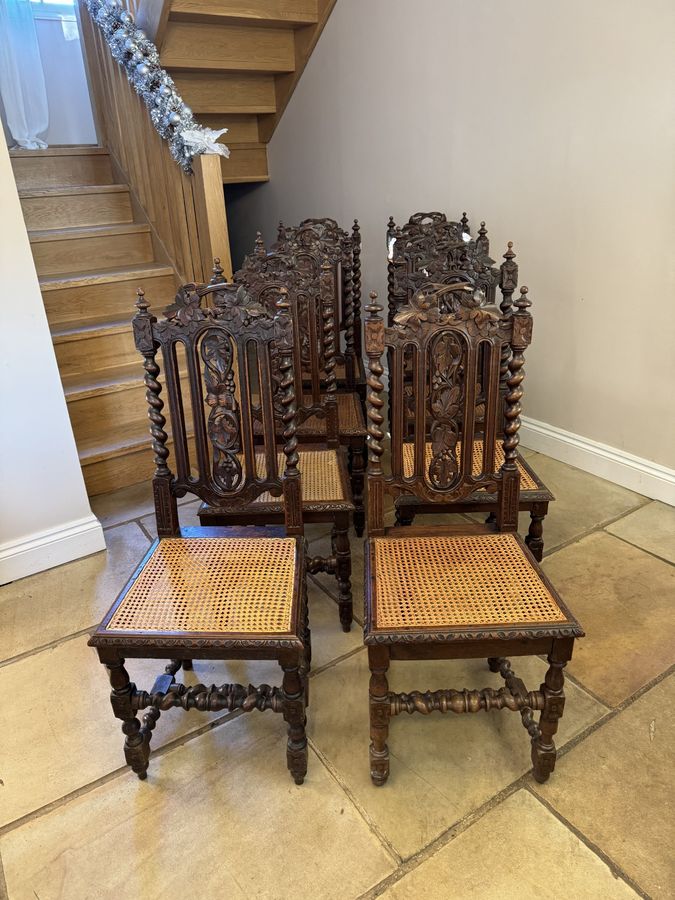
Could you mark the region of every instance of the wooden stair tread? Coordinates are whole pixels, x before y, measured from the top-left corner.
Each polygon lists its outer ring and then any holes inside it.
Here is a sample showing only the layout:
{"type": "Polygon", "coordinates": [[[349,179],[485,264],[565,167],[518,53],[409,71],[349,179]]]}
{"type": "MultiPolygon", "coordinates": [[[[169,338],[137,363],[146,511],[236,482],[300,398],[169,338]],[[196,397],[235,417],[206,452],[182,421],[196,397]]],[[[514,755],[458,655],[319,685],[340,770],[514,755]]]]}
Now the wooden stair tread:
{"type": "Polygon", "coordinates": [[[125,234],[150,233],[150,226],[146,223],[120,223],[122,224],[68,227],[34,230],[28,232],[31,243],[38,243],[46,241],[53,241],[102,236],[111,236],[125,234]]]}
{"type": "Polygon", "coordinates": [[[131,331],[131,319],[133,314],[131,310],[128,319],[112,319],[108,317],[91,317],[73,322],[65,322],[57,324],[51,331],[54,344],[75,340],[88,339],[101,336],[131,331]]]}
{"type": "Polygon", "coordinates": [[[82,373],[75,375],[65,376],[62,380],[65,395],[68,402],[72,402],[136,387],[143,383],[144,373],[140,353],[138,362],[117,367],[100,370],[96,372],[82,373]]]}
{"type": "Polygon", "coordinates": [[[91,465],[105,459],[115,458],[150,446],[151,436],[148,428],[148,436],[141,439],[134,437],[120,437],[117,441],[103,443],[97,442],[81,442],[78,448],[80,462],[84,465],[91,465]]]}
{"type": "Polygon", "coordinates": [[[161,48],[161,60],[163,67],[169,70],[206,70],[214,72],[292,73],[295,69],[294,34],[289,28],[260,28],[243,25],[214,25],[209,23],[187,22],[170,22],[161,48]]]}
{"type": "Polygon", "coordinates": [[[92,194],[115,193],[128,193],[129,189],[127,185],[119,184],[106,184],[104,185],[63,185],[33,189],[22,189],[18,191],[20,199],[32,199],[46,197],[66,196],[92,194]]]}
{"type": "Polygon", "coordinates": [[[90,272],[74,272],[40,278],[41,291],[58,290],[65,288],[122,281],[132,281],[163,276],[171,276],[175,273],[171,266],[162,264],[153,264],[144,266],[106,269],[100,269],[90,272]]]}
{"type": "Polygon", "coordinates": [[[29,157],[38,158],[62,156],[93,155],[109,155],[106,149],[97,145],[66,145],[60,146],[56,145],[40,150],[10,149],[9,154],[11,158],[18,158],[29,157]]]}
{"type": "Polygon", "coordinates": [[[173,0],[170,12],[170,21],[210,22],[215,24],[244,22],[261,27],[272,27],[282,25],[298,27],[318,23],[317,5],[316,0],[248,0],[244,3],[239,0],[185,0],[173,0]]]}

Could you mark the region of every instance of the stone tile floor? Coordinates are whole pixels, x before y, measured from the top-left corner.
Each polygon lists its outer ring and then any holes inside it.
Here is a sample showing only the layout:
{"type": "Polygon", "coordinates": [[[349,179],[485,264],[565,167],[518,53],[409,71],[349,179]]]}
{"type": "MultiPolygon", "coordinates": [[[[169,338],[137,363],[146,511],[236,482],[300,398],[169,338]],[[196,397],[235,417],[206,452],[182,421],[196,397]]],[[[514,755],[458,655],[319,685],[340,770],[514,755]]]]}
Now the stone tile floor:
{"type": "MultiPolygon", "coordinates": [[[[106,528],[108,551],[0,588],[0,896],[16,900],[163,898],[180,894],[202,898],[420,898],[675,897],[675,726],[675,510],[538,454],[525,453],[557,496],[545,524],[545,569],[587,630],[568,669],[566,712],[558,735],[559,765],[547,785],[536,785],[529,771],[529,747],[517,715],[395,718],[391,728],[392,775],[385,788],[372,788],[368,777],[367,664],[358,623],[349,635],[339,631],[332,579],[318,575],[309,586],[314,652],[309,718],[310,754],[307,782],[296,788],[285,769],[285,726],[274,714],[229,715],[169,712],[157,724],[148,782],[141,783],[123,765],[121,732],[109,709],[107,682],[86,635],[110,604],[150,542],[155,530],[149,491],[144,485],[96,499],[93,506],[106,528]]],[[[393,689],[481,686],[500,682],[481,661],[393,665],[393,689]]],[[[276,664],[196,663],[188,681],[278,681],[276,664]]],[[[139,685],[148,688],[162,665],[132,661],[128,668],[139,685]]],[[[546,665],[532,658],[515,666],[528,685],[538,686],[546,665]]],[[[353,539],[356,609],[363,586],[362,541],[353,539]]],[[[315,552],[326,542],[326,527],[314,526],[308,534],[315,552]]],[[[196,502],[181,503],[183,524],[196,523],[196,502]]]]}

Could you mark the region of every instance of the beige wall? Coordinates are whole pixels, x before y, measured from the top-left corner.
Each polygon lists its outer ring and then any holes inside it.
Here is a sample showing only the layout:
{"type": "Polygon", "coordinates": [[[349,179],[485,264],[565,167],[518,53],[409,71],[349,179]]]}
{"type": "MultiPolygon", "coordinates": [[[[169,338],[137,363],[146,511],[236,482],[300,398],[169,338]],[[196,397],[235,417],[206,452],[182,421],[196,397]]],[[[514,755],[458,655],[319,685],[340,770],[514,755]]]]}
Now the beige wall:
{"type": "Polygon", "coordinates": [[[529,285],[535,319],[534,343],[528,355],[524,411],[529,417],[675,469],[675,291],[673,158],[675,154],[674,85],[675,4],[670,0],[571,0],[556,4],[539,0],[462,2],[451,0],[339,0],[271,144],[269,184],[248,191],[228,208],[231,225],[248,244],[258,224],[270,240],[279,216],[290,223],[306,216],[331,215],[345,224],[355,215],[361,220],[364,242],[364,290],[385,288],[384,227],[390,213],[400,222],[417,209],[438,209],[457,215],[467,208],[474,228],[481,217],[487,219],[494,257],[500,258],[508,238],[514,240],[523,284],[529,285]]]}
{"type": "Polygon", "coordinates": [[[5,140],[0,134],[0,266],[3,288],[0,306],[0,585],[105,548],[101,526],[91,512],[60,380],[48,325],[5,140]]]}

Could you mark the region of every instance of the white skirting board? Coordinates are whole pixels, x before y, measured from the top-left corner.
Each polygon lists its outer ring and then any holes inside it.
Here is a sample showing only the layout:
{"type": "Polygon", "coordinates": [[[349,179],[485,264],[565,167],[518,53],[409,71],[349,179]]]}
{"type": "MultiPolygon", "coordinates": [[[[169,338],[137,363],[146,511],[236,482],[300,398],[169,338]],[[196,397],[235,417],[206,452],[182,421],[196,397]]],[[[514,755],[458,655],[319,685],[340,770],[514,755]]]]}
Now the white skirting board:
{"type": "Polygon", "coordinates": [[[45,531],[32,534],[0,545],[0,584],[5,584],[42,571],[77,559],[105,549],[105,541],[101,525],[94,514],[45,531]]]}
{"type": "Polygon", "coordinates": [[[527,417],[521,417],[520,439],[523,446],[547,455],[648,497],[675,506],[675,470],[579,435],[527,417]]]}

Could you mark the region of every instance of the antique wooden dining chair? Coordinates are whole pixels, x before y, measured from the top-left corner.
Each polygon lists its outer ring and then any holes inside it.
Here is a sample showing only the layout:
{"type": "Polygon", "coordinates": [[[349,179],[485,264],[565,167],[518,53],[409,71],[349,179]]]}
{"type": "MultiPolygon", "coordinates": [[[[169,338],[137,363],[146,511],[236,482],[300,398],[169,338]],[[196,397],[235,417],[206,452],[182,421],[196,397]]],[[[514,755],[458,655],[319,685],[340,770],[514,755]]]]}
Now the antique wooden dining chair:
{"type": "MultiPolygon", "coordinates": [[[[409,228],[414,238],[411,242],[397,240],[390,263],[394,277],[389,279],[390,320],[403,305],[410,303],[419,290],[434,291],[434,284],[458,285],[465,282],[484,295],[484,304],[495,303],[497,284],[501,293],[500,310],[505,317],[512,314],[512,298],[518,284],[518,269],[511,241],[508,246],[498,270],[487,255],[489,247],[485,225],[482,221],[478,240],[459,243],[436,237],[430,225],[422,237],[418,236],[419,228],[414,222],[409,228]]],[[[541,562],[544,547],[543,524],[554,496],[538,474],[519,454],[517,464],[521,477],[520,510],[529,512],[530,522],[526,541],[537,559],[541,562]]],[[[438,506],[421,503],[413,496],[401,496],[396,503],[397,522],[402,525],[412,525],[416,514],[447,512],[462,513],[485,513],[493,519],[496,509],[496,498],[484,490],[478,490],[472,495],[443,509],[438,506]]],[[[476,413],[477,449],[479,454],[484,424],[486,398],[482,385],[486,377],[486,358],[483,354],[481,361],[476,413]]],[[[503,345],[500,369],[501,387],[497,402],[502,410],[509,353],[508,345],[503,345]]],[[[498,468],[502,461],[501,449],[498,440],[495,449],[495,460],[498,468]]],[[[410,218],[434,215],[420,213],[410,218]]],[[[410,396],[409,386],[406,395],[410,396]]]]}
{"type": "MultiPolygon", "coordinates": [[[[333,359],[335,327],[333,316],[332,273],[329,266],[324,271],[322,292],[323,308],[320,322],[315,296],[303,293],[303,283],[252,277],[252,291],[246,283],[224,284],[215,279],[210,285],[197,287],[195,293],[217,307],[234,308],[242,304],[258,319],[272,321],[272,311],[280,296],[286,297],[298,336],[292,349],[294,364],[294,387],[300,400],[294,403],[294,417],[304,422],[316,415],[321,416],[325,426],[318,442],[302,444],[298,464],[303,476],[304,491],[301,511],[304,523],[330,523],[332,527],[332,552],[330,556],[313,556],[307,560],[308,572],[333,574],[337,579],[339,620],[344,631],[349,631],[353,615],[349,526],[355,511],[351,490],[347,449],[339,444],[337,428],[337,399],[333,359]],[[302,376],[303,344],[299,322],[305,312],[311,313],[307,323],[311,333],[322,332],[325,390],[320,390],[315,378],[309,393],[302,376]]],[[[267,494],[262,494],[247,503],[232,503],[227,497],[218,502],[205,501],[199,509],[199,518],[202,525],[278,524],[284,521],[284,508],[280,498],[267,494]]],[[[286,410],[284,404],[284,380],[278,367],[279,361],[273,357],[271,364],[273,395],[271,413],[275,421],[276,441],[280,446],[286,439],[286,410]]],[[[252,395],[249,400],[254,439],[260,446],[265,410],[258,397],[252,395]]],[[[313,359],[319,355],[313,339],[306,350],[313,359]]],[[[264,437],[264,453],[273,452],[266,431],[264,437]]],[[[265,457],[260,450],[256,457],[261,465],[265,457]]],[[[297,427],[294,433],[294,442],[299,443],[297,427]]],[[[313,366],[317,372],[320,364],[315,360],[313,366]]]]}
{"type": "MultiPolygon", "coordinates": [[[[324,256],[318,271],[308,270],[308,258],[304,258],[304,265],[299,265],[292,255],[281,252],[265,253],[262,241],[258,239],[256,252],[245,260],[243,266],[234,276],[235,283],[244,284],[252,297],[268,305],[276,299],[279,286],[287,286],[298,303],[298,327],[300,358],[296,371],[298,398],[298,438],[301,443],[321,444],[327,442],[329,423],[324,410],[324,396],[327,382],[324,346],[328,336],[325,332],[327,325],[325,314],[326,304],[333,302],[335,287],[330,259],[324,256]]],[[[362,405],[357,392],[336,391],[337,423],[337,437],[339,444],[347,449],[349,470],[354,506],[353,524],[358,537],[362,536],[365,526],[363,496],[365,472],[365,451],[366,429],[362,405]]],[[[330,347],[337,347],[338,336],[334,333],[330,347]]]]}
{"type": "Polygon", "coordinates": [[[360,226],[355,218],[351,234],[339,226],[334,219],[325,218],[321,219],[305,219],[297,226],[287,226],[279,224],[277,241],[271,250],[292,253],[300,265],[308,254],[308,266],[312,265],[311,258],[329,254],[335,267],[336,291],[336,320],[340,334],[340,339],[337,344],[336,369],[338,391],[356,391],[365,405],[365,373],[362,354],[361,291],[361,245],[360,226]]]}
{"type": "Polygon", "coordinates": [[[152,732],[162,711],[177,707],[187,710],[270,710],[281,713],[288,724],[287,765],[296,783],[301,784],[307,771],[307,743],[305,733],[306,684],[310,655],[301,487],[296,439],[293,369],[293,324],[287,301],[281,296],[276,317],[259,317],[245,304],[202,309],[196,291],[184,289],[165,319],[156,321],[141,290],[133,323],[136,346],[143,356],[155,466],[153,485],[158,537],[89,641],[109,673],[113,714],[122,721],[126,761],[141,780],[147,776],[152,732]],[[177,498],[191,492],[210,504],[249,505],[262,495],[280,497],[285,528],[179,528],[177,498]],[[277,659],[284,673],[281,687],[242,685],[184,685],[174,678],[182,664],[191,669],[191,659],[277,659]],[[171,660],[149,691],[137,689],[125,669],[125,658],[167,658],[171,660]],[[282,459],[276,454],[272,383],[272,356],[280,357],[285,429],[282,459]],[[260,458],[254,443],[250,401],[254,387],[264,414],[265,454],[260,458]],[[176,470],[169,469],[169,445],[160,376],[167,389],[176,470]],[[141,724],[137,714],[147,708],[141,724]]]}
{"type": "Polygon", "coordinates": [[[531,739],[534,778],[544,782],[554,769],[556,754],[553,738],[564,707],[563,669],[582,630],[516,532],[520,490],[517,451],[524,354],[532,336],[527,289],[523,288],[512,315],[505,316],[497,307],[475,308],[470,293],[451,292],[445,286],[399,312],[393,327],[386,327],[372,293],[364,330],[369,372],[368,538],[365,551],[365,635],[370,667],[370,766],[373,783],[383,785],[389,774],[388,730],[390,718],[401,713],[468,712],[505,708],[519,712],[531,739]],[[501,673],[506,683],[501,689],[390,692],[386,678],[390,660],[487,658],[491,671],[501,673]],[[384,495],[414,494],[427,504],[459,501],[482,488],[497,494],[497,524],[384,528],[384,495]],[[429,394],[432,402],[416,406],[414,438],[410,444],[401,402],[392,410],[390,473],[383,471],[383,359],[389,360],[389,384],[399,382],[393,395],[401,397],[405,360],[411,352],[417,395],[429,394]],[[506,657],[545,654],[550,665],[540,690],[528,692],[506,657]],[[483,346],[489,356],[485,441],[477,446],[474,428],[476,386],[483,346]],[[503,344],[510,346],[504,419],[496,414],[503,344]],[[494,436],[503,430],[503,464],[496,470],[494,436]]]}

